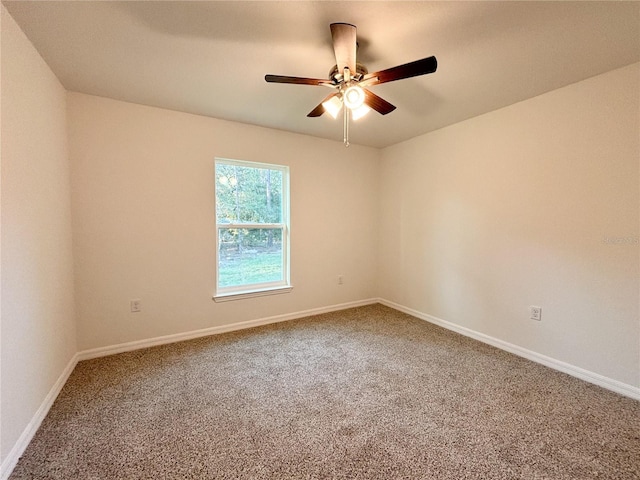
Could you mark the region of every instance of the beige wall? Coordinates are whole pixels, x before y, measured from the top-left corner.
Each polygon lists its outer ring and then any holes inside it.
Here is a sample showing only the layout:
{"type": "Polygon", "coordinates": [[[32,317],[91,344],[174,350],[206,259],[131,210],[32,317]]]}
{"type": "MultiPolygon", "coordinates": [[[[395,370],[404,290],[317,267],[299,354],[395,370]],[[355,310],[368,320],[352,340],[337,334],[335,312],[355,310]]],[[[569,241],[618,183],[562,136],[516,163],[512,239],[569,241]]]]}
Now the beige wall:
{"type": "Polygon", "coordinates": [[[639,200],[640,64],[631,65],[385,149],[380,170],[381,206],[379,296],[404,306],[634,386],[640,386],[639,269],[639,200]],[[529,305],[543,306],[543,318],[540,323],[528,319],[529,305]]]}
{"type": "Polygon", "coordinates": [[[5,459],[59,377],[76,352],[72,260],[69,171],[67,145],[65,91],[2,5],[1,10],[2,41],[1,146],[1,297],[1,459],[5,459]]]}
{"type": "Polygon", "coordinates": [[[239,322],[375,297],[377,163],[379,150],[355,146],[347,148],[337,142],[74,93],[68,95],[70,150],[72,169],[72,197],[78,336],[80,350],[239,322]],[[216,156],[290,166],[291,192],[291,277],[294,288],[291,293],[222,303],[213,303],[215,276],[214,160],[216,156]],[[131,314],[129,300],[141,298],[142,313],[131,314]],[[337,285],[337,275],[344,275],[344,285],[337,285]]]}

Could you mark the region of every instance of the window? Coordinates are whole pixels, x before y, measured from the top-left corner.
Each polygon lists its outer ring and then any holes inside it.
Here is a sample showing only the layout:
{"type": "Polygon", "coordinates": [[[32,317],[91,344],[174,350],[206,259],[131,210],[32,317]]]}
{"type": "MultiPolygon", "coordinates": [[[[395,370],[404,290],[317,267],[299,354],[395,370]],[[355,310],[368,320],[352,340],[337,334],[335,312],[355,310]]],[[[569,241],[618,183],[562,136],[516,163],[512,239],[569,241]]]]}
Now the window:
{"type": "Polygon", "coordinates": [[[291,291],[289,280],[289,216],[288,167],[276,165],[225,159],[215,159],[216,220],[217,234],[217,276],[215,301],[220,301],[252,296],[291,291]]]}

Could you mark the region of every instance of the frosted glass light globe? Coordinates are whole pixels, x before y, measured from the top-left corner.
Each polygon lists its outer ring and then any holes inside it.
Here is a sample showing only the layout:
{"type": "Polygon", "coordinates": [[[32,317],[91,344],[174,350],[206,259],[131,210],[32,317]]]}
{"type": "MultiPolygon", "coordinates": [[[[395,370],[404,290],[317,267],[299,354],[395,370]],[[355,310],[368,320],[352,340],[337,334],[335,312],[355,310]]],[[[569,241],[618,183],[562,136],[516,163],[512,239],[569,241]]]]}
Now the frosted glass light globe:
{"type": "Polygon", "coordinates": [[[358,108],[364,104],[365,97],[364,90],[360,87],[355,85],[346,89],[344,93],[344,103],[349,109],[353,110],[358,108]]]}

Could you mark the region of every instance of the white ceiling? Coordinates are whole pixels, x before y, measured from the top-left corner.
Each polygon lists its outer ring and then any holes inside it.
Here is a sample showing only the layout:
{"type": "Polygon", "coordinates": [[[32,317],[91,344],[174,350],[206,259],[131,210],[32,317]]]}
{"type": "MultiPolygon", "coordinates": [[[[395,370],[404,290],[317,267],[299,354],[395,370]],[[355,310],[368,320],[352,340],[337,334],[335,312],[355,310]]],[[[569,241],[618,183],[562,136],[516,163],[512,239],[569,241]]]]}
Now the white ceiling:
{"type": "Polygon", "coordinates": [[[265,83],[264,75],[268,73],[325,79],[334,63],[329,23],[348,22],[358,26],[358,60],[372,72],[433,55],[439,60],[437,73],[371,87],[373,91],[399,108],[385,117],[374,112],[351,126],[352,143],[384,147],[404,140],[640,60],[640,2],[460,2],[448,1],[438,2],[228,1],[173,2],[169,1],[76,1],[3,1],[6,7],[68,90],[306,134],[342,141],[342,122],[329,117],[309,118],[305,115],[329,93],[325,87],[265,83]]]}

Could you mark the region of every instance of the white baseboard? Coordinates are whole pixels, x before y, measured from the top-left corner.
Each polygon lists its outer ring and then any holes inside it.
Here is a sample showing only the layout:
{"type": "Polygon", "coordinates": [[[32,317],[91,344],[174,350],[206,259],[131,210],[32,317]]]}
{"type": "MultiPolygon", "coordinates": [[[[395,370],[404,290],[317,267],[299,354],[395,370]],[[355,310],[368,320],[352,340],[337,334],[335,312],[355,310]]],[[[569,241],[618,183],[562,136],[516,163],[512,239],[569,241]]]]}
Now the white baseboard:
{"type": "Polygon", "coordinates": [[[34,436],[69,377],[78,362],[78,354],[76,353],[68,363],[49,392],[29,423],[28,424],[7,456],[0,467],[0,479],[5,480],[9,477],[15,466],[34,436]]]}
{"type": "Polygon", "coordinates": [[[541,354],[510,343],[455,324],[384,299],[378,299],[378,302],[389,307],[437,325],[460,334],[509,352],[519,356],[588,382],[636,400],[640,400],[640,388],[621,382],[541,354]]]}
{"type": "Polygon", "coordinates": [[[111,355],[160,345],[167,344],[223,333],[234,331],[311,316],[336,311],[377,303],[377,298],[368,299],[312,309],[258,319],[207,328],[193,331],[174,334],[136,341],[128,342],[110,346],[102,347],[81,351],[78,354],[78,361],[111,355]]]}

